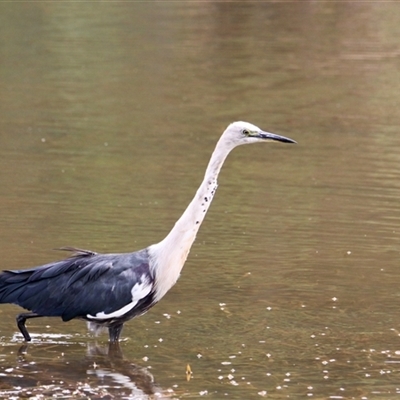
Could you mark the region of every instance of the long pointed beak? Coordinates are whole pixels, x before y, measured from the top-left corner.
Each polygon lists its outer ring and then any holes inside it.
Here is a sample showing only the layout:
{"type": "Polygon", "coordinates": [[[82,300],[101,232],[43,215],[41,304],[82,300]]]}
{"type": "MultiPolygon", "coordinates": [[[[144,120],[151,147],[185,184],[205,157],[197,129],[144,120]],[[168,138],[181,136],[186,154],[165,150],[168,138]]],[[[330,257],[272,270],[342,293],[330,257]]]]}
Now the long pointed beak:
{"type": "Polygon", "coordinates": [[[262,139],[269,140],[278,141],[288,143],[297,143],[296,141],[287,137],[271,133],[262,131],[258,134],[258,137],[262,139]]]}

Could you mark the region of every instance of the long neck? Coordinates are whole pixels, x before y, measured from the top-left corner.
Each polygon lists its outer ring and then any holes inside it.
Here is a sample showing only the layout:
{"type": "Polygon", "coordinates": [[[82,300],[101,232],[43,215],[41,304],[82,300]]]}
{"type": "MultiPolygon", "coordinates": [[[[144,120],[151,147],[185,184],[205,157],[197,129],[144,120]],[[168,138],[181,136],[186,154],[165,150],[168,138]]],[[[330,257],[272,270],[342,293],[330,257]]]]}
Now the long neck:
{"type": "Polygon", "coordinates": [[[149,250],[153,261],[152,266],[156,276],[157,294],[157,301],[173,286],[178,278],[200,227],[210,206],[218,186],[217,179],[222,166],[227,156],[234,146],[227,143],[221,138],[214,151],[209,162],[204,178],[193,199],[183,214],[176,223],[168,235],[160,243],[150,246],[149,250]]]}

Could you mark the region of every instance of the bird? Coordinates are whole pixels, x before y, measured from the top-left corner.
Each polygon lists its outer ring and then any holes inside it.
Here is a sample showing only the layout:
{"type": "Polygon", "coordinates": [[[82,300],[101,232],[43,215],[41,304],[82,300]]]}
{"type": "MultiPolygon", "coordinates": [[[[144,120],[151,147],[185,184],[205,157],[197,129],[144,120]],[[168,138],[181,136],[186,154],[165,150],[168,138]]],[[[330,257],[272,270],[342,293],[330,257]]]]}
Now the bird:
{"type": "Polygon", "coordinates": [[[17,325],[26,342],[32,341],[26,326],[27,319],[43,317],[60,317],[64,322],[77,319],[86,321],[89,330],[97,334],[103,330],[108,330],[110,343],[118,343],[124,323],[131,319],[142,315],[161,300],[166,293],[175,285],[188,256],[189,252],[216,192],[218,186],[217,179],[226,157],[238,145],[269,142],[298,143],[293,139],[264,131],[249,122],[238,121],[229,124],[218,141],[207,166],[203,180],[189,205],[164,239],[136,252],[104,254],[72,247],[64,247],[60,249],[70,252],[68,258],[29,269],[15,270],[5,270],[0,273],[0,303],[8,303],[15,304],[29,311],[16,316],[17,325]]]}

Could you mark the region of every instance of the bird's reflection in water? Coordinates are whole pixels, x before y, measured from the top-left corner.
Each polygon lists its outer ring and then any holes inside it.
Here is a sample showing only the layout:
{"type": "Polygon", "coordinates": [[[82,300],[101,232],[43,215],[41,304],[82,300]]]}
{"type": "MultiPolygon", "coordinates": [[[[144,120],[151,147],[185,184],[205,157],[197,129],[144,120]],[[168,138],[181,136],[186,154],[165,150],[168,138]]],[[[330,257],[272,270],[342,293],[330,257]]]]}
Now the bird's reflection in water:
{"type": "MultiPolygon", "coordinates": [[[[170,398],[174,395],[171,390],[163,390],[155,384],[153,375],[145,368],[131,362],[124,358],[118,343],[104,347],[88,343],[86,353],[82,356],[83,344],[60,345],[56,344],[36,345],[24,345],[17,350],[17,357],[11,358],[9,353],[0,366],[0,398],[11,397],[52,396],[67,398],[116,398],[139,399],[163,399],[170,398]]],[[[8,345],[2,349],[9,349],[8,345]]]]}

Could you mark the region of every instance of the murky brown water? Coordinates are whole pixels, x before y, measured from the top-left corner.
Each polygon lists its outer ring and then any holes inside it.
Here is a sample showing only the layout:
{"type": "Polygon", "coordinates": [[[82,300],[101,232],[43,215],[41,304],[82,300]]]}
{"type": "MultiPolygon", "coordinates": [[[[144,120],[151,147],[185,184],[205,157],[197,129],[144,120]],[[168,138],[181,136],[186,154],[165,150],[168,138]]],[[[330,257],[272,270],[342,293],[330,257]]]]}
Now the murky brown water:
{"type": "Polygon", "coordinates": [[[162,239],[187,205],[199,184],[215,142],[229,121],[242,119],[297,140],[298,146],[270,145],[239,148],[230,156],[220,176],[220,188],[176,287],[146,316],[126,324],[121,351],[108,351],[106,337],[91,338],[82,322],[63,323],[53,318],[28,322],[34,341],[26,349],[13,321],[20,308],[8,305],[0,306],[0,397],[58,396],[63,398],[104,397],[146,399],[158,393],[175,398],[251,399],[260,397],[390,399],[400,394],[399,242],[400,238],[400,122],[398,112],[400,101],[400,8],[395,2],[341,2],[263,3],[184,2],[162,3],[68,3],[50,2],[4,3],[0,5],[0,228],[2,268],[14,269],[38,265],[64,256],[50,250],[67,245],[107,252],[136,250],[162,239]],[[187,381],[187,363],[194,375],[187,381]]]}

